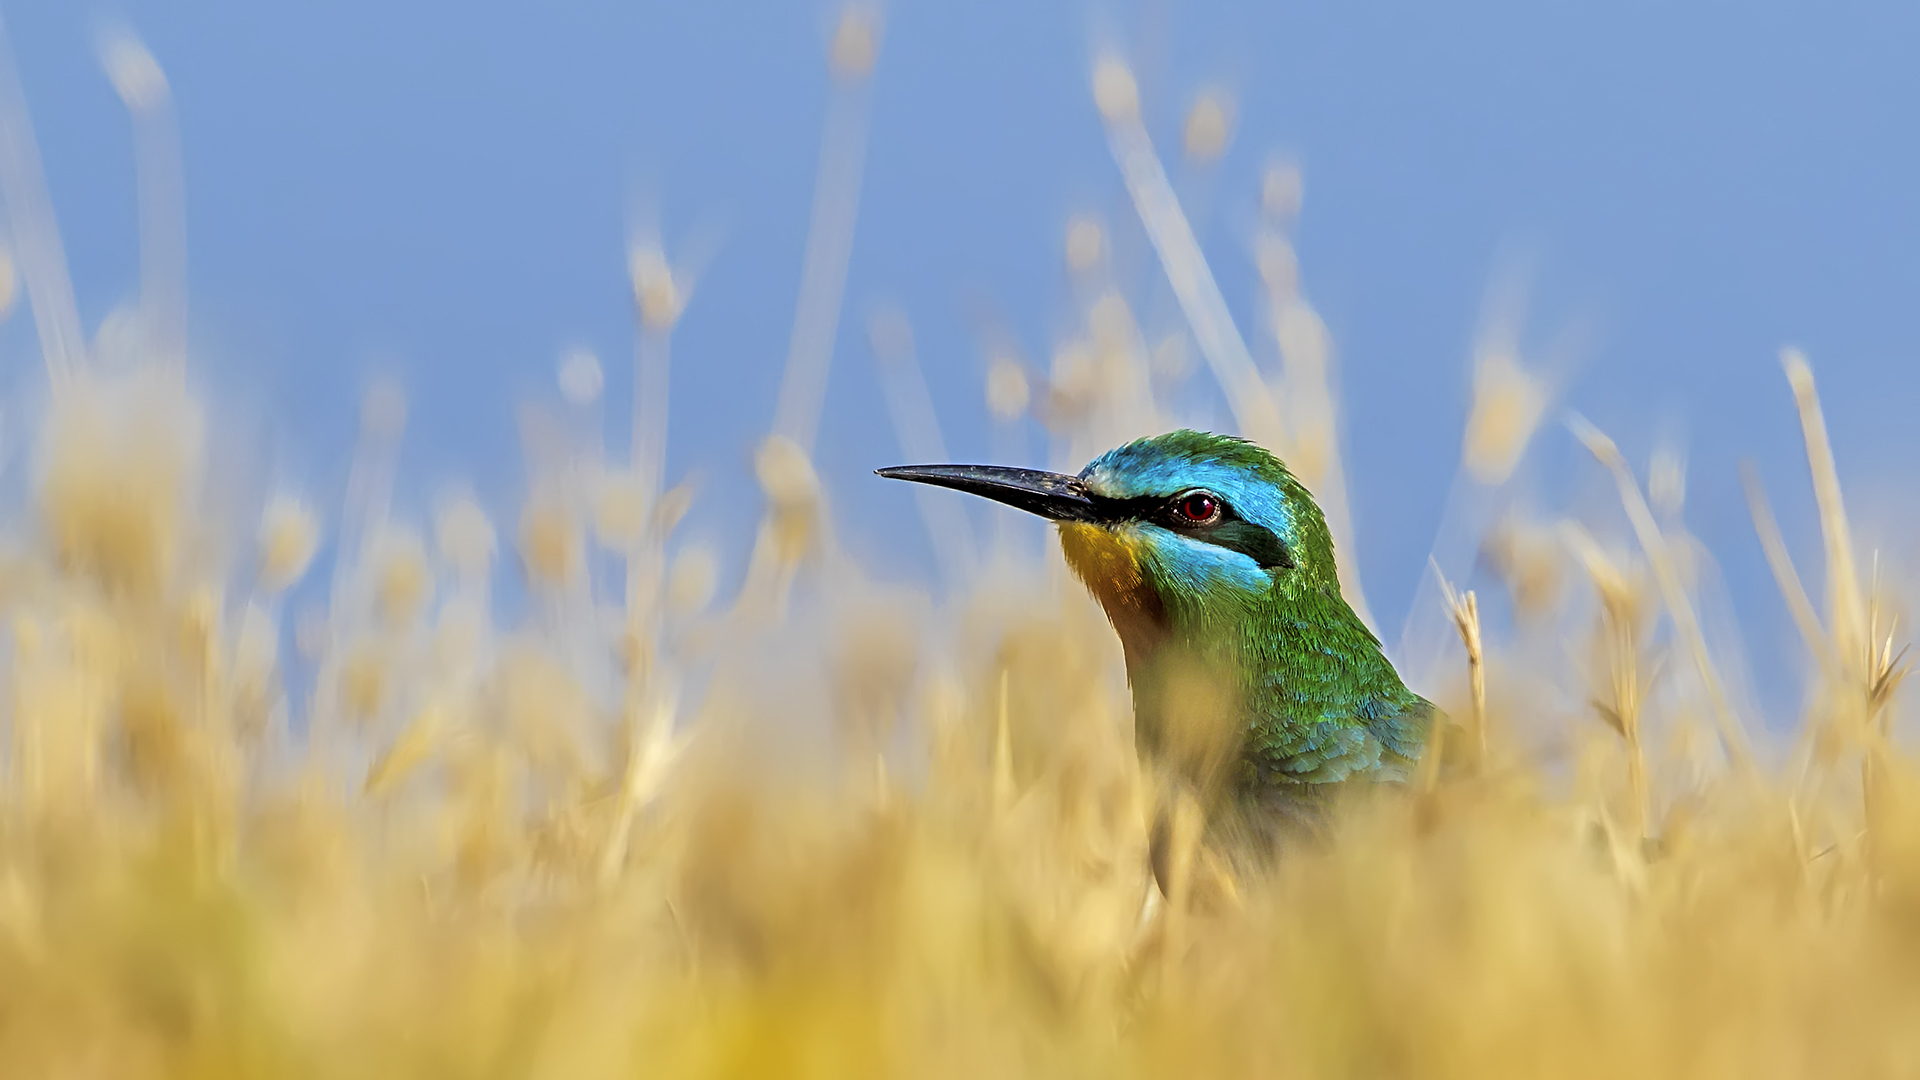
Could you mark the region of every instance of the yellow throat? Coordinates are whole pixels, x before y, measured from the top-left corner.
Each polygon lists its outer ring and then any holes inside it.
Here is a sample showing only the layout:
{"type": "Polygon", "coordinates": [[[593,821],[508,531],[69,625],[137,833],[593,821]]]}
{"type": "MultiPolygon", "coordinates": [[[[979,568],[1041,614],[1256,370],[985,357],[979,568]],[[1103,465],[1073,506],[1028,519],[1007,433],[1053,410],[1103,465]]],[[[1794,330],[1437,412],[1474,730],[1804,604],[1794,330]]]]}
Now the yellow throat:
{"type": "Polygon", "coordinates": [[[1068,566],[1100,603],[1123,637],[1139,622],[1157,623],[1161,617],[1162,607],[1158,593],[1145,581],[1140,560],[1141,546],[1129,530],[1077,522],[1063,522],[1058,525],[1062,547],[1068,566]]]}

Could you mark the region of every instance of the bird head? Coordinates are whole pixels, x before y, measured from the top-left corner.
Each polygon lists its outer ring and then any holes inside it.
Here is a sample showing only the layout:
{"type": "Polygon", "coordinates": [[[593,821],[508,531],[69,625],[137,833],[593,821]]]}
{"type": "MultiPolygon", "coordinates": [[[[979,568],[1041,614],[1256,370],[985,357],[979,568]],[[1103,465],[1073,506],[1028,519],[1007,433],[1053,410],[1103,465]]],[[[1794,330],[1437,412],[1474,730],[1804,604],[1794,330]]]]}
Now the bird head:
{"type": "Polygon", "coordinates": [[[1098,457],[1076,476],[997,466],[927,465],[881,469],[878,475],[956,489],[998,501],[1057,522],[1069,565],[1102,603],[1131,651],[1170,629],[1189,639],[1211,626],[1223,630],[1255,607],[1270,611],[1293,600],[1316,601],[1339,595],[1332,545],[1322,513],[1306,489],[1272,453],[1246,440],[1224,435],[1181,430],[1128,443],[1098,457]]]}

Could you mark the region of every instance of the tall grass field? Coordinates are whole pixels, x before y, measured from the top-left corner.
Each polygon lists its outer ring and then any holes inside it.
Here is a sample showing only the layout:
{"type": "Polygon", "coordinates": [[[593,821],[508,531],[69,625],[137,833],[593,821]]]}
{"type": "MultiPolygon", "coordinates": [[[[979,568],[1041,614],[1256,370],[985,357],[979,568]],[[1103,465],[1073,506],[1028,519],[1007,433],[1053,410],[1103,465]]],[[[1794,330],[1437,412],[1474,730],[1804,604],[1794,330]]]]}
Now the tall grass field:
{"type": "MultiPolygon", "coordinates": [[[[96,335],[80,327],[18,83],[0,87],[0,175],[8,208],[4,303],[34,324],[47,375],[24,498],[0,525],[0,1078],[1187,1077],[1732,1078],[1920,1076],[1920,769],[1896,732],[1907,623],[1853,538],[1809,359],[1783,352],[1779,437],[1802,440],[1815,493],[1826,550],[1795,563],[1753,478],[1752,518],[1805,644],[1808,687],[1793,731],[1763,728],[1702,622],[1699,550],[1673,461],[1634,462],[1564,407],[1525,356],[1489,337],[1462,421],[1460,489],[1499,493],[1539,438],[1575,438],[1618,499],[1607,520],[1481,520],[1473,566],[1446,568],[1427,633],[1387,639],[1409,682],[1452,716],[1408,791],[1346,808],[1326,843],[1301,845],[1264,867],[1189,829],[1165,895],[1148,872],[1145,823],[1162,796],[1136,758],[1120,646],[1057,552],[975,534],[943,494],[923,499],[942,584],[876,580],[844,546],[832,506],[883,480],[816,474],[812,461],[859,174],[856,93],[877,44],[855,10],[832,41],[835,86],[792,352],[756,467],[765,500],[748,565],[731,568],[675,530],[697,492],[664,472],[672,333],[692,284],[665,250],[634,250],[635,438],[621,447],[534,436],[523,503],[504,513],[464,497],[410,507],[391,498],[404,403],[391,388],[369,394],[344,500],[324,506],[295,491],[246,502],[209,458],[224,421],[188,355],[172,107],[162,71],[132,38],[111,41],[106,66],[136,122],[143,218],[138,302],[96,335]],[[320,606],[289,599],[321,574],[320,606]],[[525,611],[493,594],[517,578],[525,611]]],[[[1216,155],[1226,132],[1218,103],[1197,107],[1177,147],[1148,139],[1129,68],[1108,58],[1090,80],[1120,178],[1179,302],[1181,328],[1156,338],[1099,275],[1111,224],[1077,218],[1063,233],[1064,270],[1086,285],[1073,336],[1047,364],[990,356],[977,400],[933,404],[899,315],[840,328],[869,338],[906,462],[938,450],[937,415],[984,409],[997,424],[1044,423],[1049,467],[1071,469],[1121,440],[1186,424],[1180,388],[1212,379],[1237,430],[1281,454],[1329,512],[1351,600],[1363,611],[1326,330],[1295,284],[1299,173],[1281,165],[1263,177],[1251,244],[1265,293],[1259,326],[1234,325],[1167,179],[1161,154],[1216,155]]],[[[561,371],[561,409],[605,411],[597,362],[581,355],[561,371]]]]}

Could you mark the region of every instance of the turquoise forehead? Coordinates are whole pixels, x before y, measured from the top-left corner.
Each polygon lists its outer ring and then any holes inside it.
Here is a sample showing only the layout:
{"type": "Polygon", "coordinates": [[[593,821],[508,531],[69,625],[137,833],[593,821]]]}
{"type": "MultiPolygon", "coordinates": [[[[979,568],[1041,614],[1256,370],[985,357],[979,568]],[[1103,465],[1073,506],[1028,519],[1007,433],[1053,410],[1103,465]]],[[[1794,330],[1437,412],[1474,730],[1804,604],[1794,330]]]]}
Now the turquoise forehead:
{"type": "Polygon", "coordinates": [[[1295,482],[1282,464],[1265,450],[1245,441],[1223,436],[1184,430],[1129,443],[1103,454],[1080,474],[1095,493],[1117,499],[1174,495],[1190,488],[1204,488],[1224,497],[1241,517],[1274,530],[1287,540],[1294,539],[1294,519],[1286,488],[1295,482]]]}

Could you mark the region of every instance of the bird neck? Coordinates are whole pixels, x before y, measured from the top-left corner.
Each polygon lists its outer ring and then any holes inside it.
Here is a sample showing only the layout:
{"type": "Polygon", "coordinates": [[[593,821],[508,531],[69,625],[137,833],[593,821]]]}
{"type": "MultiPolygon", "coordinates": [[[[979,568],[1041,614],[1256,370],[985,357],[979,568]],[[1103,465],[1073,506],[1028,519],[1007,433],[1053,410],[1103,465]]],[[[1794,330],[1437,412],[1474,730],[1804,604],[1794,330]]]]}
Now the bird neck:
{"type": "Polygon", "coordinates": [[[1286,599],[1266,604],[1242,625],[1238,643],[1249,696],[1249,711],[1259,718],[1305,722],[1351,718],[1364,702],[1399,703],[1412,697],[1384,652],[1381,643],[1342,596],[1336,583],[1326,582],[1286,599]]]}
{"type": "Polygon", "coordinates": [[[1142,752],[1162,761],[1199,787],[1211,789],[1231,768],[1254,769],[1273,754],[1247,744],[1293,746],[1314,725],[1363,723],[1375,708],[1394,709],[1413,700],[1374,636],[1331,582],[1284,580],[1268,594],[1218,593],[1199,596],[1161,595],[1158,619],[1141,618],[1142,604],[1109,612],[1123,644],[1135,702],[1137,743],[1142,752]]]}
{"type": "MultiPolygon", "coordinates": [[[[1253,747],[1255,757],[1285,761],[1302,731],[1327,723],[1350,726],[1379,708],[1404,706],[1414,701],[1381,651],[1379,642],[1341,597],[1329,544],[1308,551],[1301,565],[1269,579],[1270,587],[1246,588],[1227,581],[1173,573],[1141,539],[1122,531],[1064,522],[1059,530],[1067,563],[1105,609],[1122,643],[1135,704],[1137,744],[1144,758],[1168,766],[1202,789],[1243,752],[1250,737],[1268,748],[1253,747]]],[[[1313,746],[1318,736],[1308,731],[1303,744],[1313,746]]]]}

